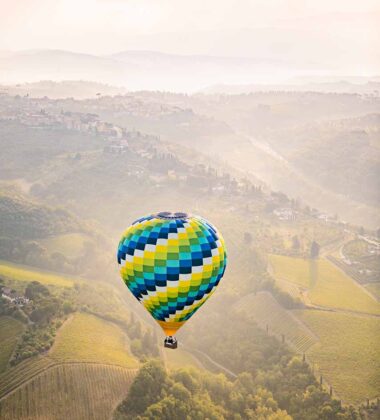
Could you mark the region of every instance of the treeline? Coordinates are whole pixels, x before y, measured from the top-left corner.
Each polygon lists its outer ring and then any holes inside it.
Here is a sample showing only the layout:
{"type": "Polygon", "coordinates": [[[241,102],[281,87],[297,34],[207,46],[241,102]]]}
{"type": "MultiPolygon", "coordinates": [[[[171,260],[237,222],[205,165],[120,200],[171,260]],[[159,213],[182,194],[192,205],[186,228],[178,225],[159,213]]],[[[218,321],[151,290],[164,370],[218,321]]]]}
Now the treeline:
{"type": "Polygon", "coordinates": [[[80,267],[85,263],[84,259],[80,257],[76,258],[69,258],[60,252],[49,252],[48,249],[36,241],[30,240],[23,240],[19,238],[0,237],[0,259],[10,261],[17,263],[41,268],[54,271],[58,271],[70,274],[79,274],[84,267],[80,267]],[[83,264],[80,263],[83,259],[83,264]]]}
{"type": "Polygon", "coordinates": [[[98,279],[103,277],[106,273],[106,267],[110,260],[110,255],[105,252],[102,246],[103,241],[91,238],[85,241],[80,255],[73,257],[65,255],[61,252],[56,251],[50,252],[49,249],[37,241],[18,238],[0,237],[0,259],[20,264],[29,265],[47,270],[56,271],[67,274],[82,275],[98,279]]]}
{"type": "Polygon", "coordinates": [[[232,419],[236,420],[243,419],[258,419],[291,420],[290,416],[283,410],[279,409],[278,405],[269,391],[260,387],[255,387],[252,375],[247,373],[243,374],[234,382],[228,381],[224,375],[215,375],[203,371],[182,369],[168,374],[159,361],[151,360],[143,366],[134,381],[126,398],[117,408],[114,414],[114,420],[145,419],[160,419],[164,420],[183,419],[232,419]]]}
{"type": "Polygon", "coordinates": [[[263,273],[260,280],[256,284],[255,288],[255,292],[260,291],[266,291],[270,292],[273,296],[281,305],[287,309],[298,309],[304,306],[303,302],[297,297],[292,296],[288,293],[280,289],[276,284],[275,280],[267,273],[263,273]]]}
{"type": "Polygon", "coordinates": [[[69,232],[76,232],[83,231],[82,226],[76,218],[64,209],[56,208],[52,208],[34,203],[25,199],[20,196],[4,194],[0,194],[0,215],[2,222],[0,226],[0,237],[6,237],[26,239],[41,238],[69,232]]]}
{"type": "Polygon", "coordinates": [[[51,252],[38,241],[56,235],[77,232],[85,233],[89,230],[67,211],[59,208],[52,208],[40,205],[25,199],[21,196],[0,193],[0,259],[50,270],[64,272],[70,274],[79,274],[84,272],[89,266],[88,262],[90,257],[93,261],[98,260],[102,254],[97,248],[94,234],[94,240],[89,239],[84,245],[84,249],[80,256],[69,257],[60,252],[55,251],[51,252]]]}
{"type": "Polygon", "coordinates": [[[54,342],[56,331],[61,325],[66,315],[73,309],[60,295],[53,295],[47,287],[36,281],[27,284],[23,295],[30,300],[29,303],[25,304],[21,307],[3,298],[0,299],[0,314],[11,316],[27,324],[27,328],[21,336],[13,353],[10,364],[14,365],[27,358],[35,356],[48,350],[54,342]]]}

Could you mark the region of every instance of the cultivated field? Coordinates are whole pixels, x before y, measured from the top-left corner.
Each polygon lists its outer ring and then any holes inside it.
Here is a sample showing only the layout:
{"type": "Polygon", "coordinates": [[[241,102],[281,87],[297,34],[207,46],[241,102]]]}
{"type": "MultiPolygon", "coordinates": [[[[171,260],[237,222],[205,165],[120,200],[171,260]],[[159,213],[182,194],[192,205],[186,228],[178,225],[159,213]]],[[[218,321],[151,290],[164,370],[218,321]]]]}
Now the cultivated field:
{"type": "Polygon", "coordinates": [[[137,360],[130,354],[129,349],[127,335],[117,326],[92,315],[81,313],[76,313],[73,317],[66,322],[59,331],[50,353],[51,358],[59,360],[95,362],[112,364],[130,368],[136,368],[138,364],[137,360]]]}
{"type": "Polygon", "coordinates": [[[371,399],[380,396],[380,360],[379,356],[380,340],[380,319],[375,317],[315,310],[305,310],[303,311],[296,311],[298,316],[319,336],[320,341],[308,350],[308,357],[314,362],[338,395],[344,401],[352,403],[361,403],[367,398],[371,399]]]}
{"type": "Polygon", "coordinates": [[[53,365],[55,362],[48,357],[37,356],[23,361],[15,366],[8,369],[2,374],[0,376],[0,399],[21,385],[25,382],[31,379],[53,365]]]}
{"type": "Polygon", "coordinates": [[[358,285],[342,271],[327,260],[322,259],[318,261],[318,275],[316,284],[309,293],[309,297],[314,304],[328,307],[344,309],[361,312],[380,314],[380,304],[370,296],[358,285]]]}
{"type": "Polygon", "coordinates": [[[67,277],[57,274],[35,269],[3,261],[0,261],[0,276],[3,277],[25,282],[37,281],[44,284],[62,287],[71,287],[74,285],[74,281],[67,277]]]}
{"type": "Polygon", "coordinates": [[[2,420],[25,419],[89,419],[93,420],[111,418],[114,408],[126,395],[136,373],[136,370],[130,370],[120,367],[97,364],[77,363],[70,363],[51,367],[21,387],[0,402],[0,416],[2,420]]]}
{"type": "Polygon", "coordinates": [[[251,294],[241,299],[238,304],[234,307],[237,311],[242,312],[248,317],[253,317],[259,326],[264,329],[269,328],[269,333],[275,335],[281,340],[283,334],[286,342],[298,352],[302,353],[308,350],[318,339],[290,312],[286,310],[274,299],[270,293],[266,292],[260,292],[255,295],[251,294]]]}
{"type": "Polygon", "coordinates": [[[24,327],[22,323],[12,318],[4,316],[0,316],[0,350],[0,373],[4,371],[6,368],[15,346],[20,335],[23,331],[24,327]]]}
{"type": "Polygon", "coordinates": [[[342,271],[329,261],[325,259],[313,260],[274,255],[271,255],[270,259],[273,269],[275,278],[282,279],[308,290],[308,297],[313,305],[315,305],[366,313],[380,314],[380,304],[370,296],[358,285],[342,271]]]}

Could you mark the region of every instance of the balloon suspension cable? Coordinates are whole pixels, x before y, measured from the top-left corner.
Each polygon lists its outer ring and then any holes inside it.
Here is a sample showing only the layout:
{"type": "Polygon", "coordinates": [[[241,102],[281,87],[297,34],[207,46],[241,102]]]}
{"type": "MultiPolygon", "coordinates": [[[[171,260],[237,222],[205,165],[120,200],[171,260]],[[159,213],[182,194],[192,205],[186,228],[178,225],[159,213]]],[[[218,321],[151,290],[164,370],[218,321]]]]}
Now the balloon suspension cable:
{"type": "Polygon", "coordinates": [[[172,336],[169,336],[165,338],[164,343],[164,347],[172,349],[176,349],[178,345],[177,339],[176,338],[172,336]]]}

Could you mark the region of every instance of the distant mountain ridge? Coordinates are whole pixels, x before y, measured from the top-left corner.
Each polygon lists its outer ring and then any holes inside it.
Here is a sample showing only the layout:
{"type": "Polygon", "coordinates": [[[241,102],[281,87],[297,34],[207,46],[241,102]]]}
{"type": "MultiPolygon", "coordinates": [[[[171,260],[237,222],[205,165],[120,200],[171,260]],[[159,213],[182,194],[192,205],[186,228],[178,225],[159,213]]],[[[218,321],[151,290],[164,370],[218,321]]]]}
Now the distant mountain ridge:
{"type": "Polygon", "coordinates": [[[348,93],[371,94],[375,94],[380,92],[380,77],[375,76],[373,77],[353,78],[349,77],[345,78],[335,78],[335,80],[330,78],[315,80],[314,82],[311,78],[304,80],[298,78],[287,83],[277,84],[258,84],[236,85],[213,85],[206,88],[200,92],[210,94],[243,94],[267,91],[308,92],[335,93],[348,93]]]}
{"type": "Polygon", "coordinates": [[[247,58],[200,55],[179,55],[150,51],[124,51],[110,55],[93,55],[60,50],[28,50],[15,52],[5,51],[0,51],[0,83],[9,84],[38,82],[42,80],[62,81],[67,80],[83,80],[123,87],[129,90],[157,90],[179,92],[194,92],[204,89],[208,86],[221,85],[240,85],[278,83],[290,78],[302,75],[310,75],[310,68],[296,66],[286,61],[272,58],[247,58]]]}

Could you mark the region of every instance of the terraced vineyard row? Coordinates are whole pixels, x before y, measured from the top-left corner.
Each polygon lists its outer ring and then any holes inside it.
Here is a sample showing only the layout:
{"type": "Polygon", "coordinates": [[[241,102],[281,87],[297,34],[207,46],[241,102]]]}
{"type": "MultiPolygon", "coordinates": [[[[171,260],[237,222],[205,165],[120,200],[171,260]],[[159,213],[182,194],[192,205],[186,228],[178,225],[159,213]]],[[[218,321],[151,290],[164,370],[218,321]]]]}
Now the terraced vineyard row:
{"type": "Polygon", "coordinates": [[[264,329],[268,327],[269,333],[277,336],[281,339],[284,335],[285,341],[298,352],[302,353],[307,351],[311,346],[317,342],[317,338],[300,322],[295,319],[292,314],[281,307],[269,292],[260,292],[255,295],[251,294],[241,299],[235,309],[240,312],[244,313],[248,317],[253,317],[260,327],[264,329]]]}
{"type": "Polygon", "coordinates": [[[67,418],[72,419],[90,419],[94,420],[110,418],[115,407],[126,395],[131,384],[138,370],[130,370],[120,367],[107,365],[84,363],[69,363],[50,367],[35,377],[3,400],[0,409],[0,418],[4,420],[18,419],[41,418],[50,420],[67,418]]]}
{"type": "Polygon", "coordinates": [[[10,358],[15,347],[18,339],[24,329],[24,325],[20,322],[12,318],[5,316],[0,316],[0,341],[1,345],[0,360],[0,372],[6,369],[10,358]]]}
{"type": "Polygon", "coordinates": [[[31,379],[41,373],[45,370],[57,363],[48,357],[35,357],[26,360],[11,368],[7,370],[4,374],[0,375],[0,399],[4,397],[7,394],[15,389],[23,383],[31,379]]]}

